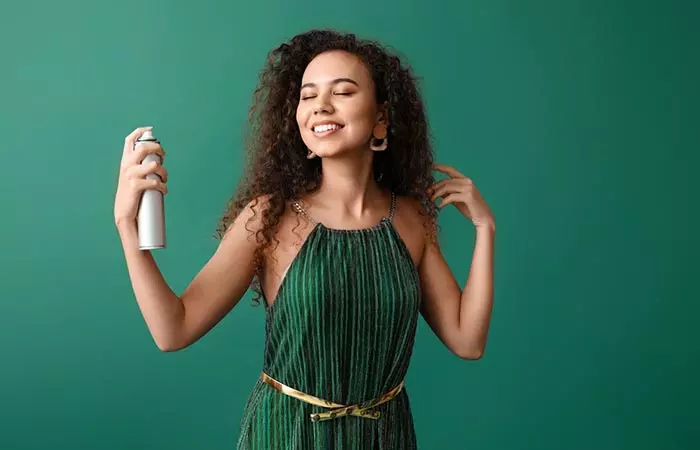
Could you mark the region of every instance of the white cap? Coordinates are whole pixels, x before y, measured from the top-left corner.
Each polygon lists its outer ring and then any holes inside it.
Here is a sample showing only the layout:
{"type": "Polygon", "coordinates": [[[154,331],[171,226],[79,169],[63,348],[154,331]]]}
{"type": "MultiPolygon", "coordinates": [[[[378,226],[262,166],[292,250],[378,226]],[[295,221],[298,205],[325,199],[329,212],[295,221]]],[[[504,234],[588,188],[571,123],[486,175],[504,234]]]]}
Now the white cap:
{"type": "Polygon", "coordinates": [[[156,139],[153,135],[151,130],[147,130],[143,132],[143,134],[137,139],[140,141],[155,141],[156,139]]]}

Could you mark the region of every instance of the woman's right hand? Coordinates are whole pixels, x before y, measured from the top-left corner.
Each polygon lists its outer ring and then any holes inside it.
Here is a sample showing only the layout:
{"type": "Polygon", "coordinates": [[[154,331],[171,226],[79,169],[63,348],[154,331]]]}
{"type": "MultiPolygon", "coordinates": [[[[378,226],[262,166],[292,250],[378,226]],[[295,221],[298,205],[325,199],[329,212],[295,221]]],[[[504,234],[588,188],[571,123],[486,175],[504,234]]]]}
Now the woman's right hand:
{"type": "Polygon", "coordinates": [[[138,211],[138,207],[143,190],[156,189],[166,195],[167,191],[166,183],[168,176],[166,169],[160,164],[153,162],[149,164],[141,164],[142,160],[150,153],[155,153],[163,159],[165,153],[159,143],[153,142],[145,142],[139,145],[138,149],[134,150],[135,141],[145,132],[152,129],[152,127],[140,127],[131,132],[125,139],[119,175],[118,185],[115,198],[114,213],[115,222],[117,225],[135,222],[138,211]],[[147,179],[146,176],[152,173],[159,175],[160,180],[147,179]]]}

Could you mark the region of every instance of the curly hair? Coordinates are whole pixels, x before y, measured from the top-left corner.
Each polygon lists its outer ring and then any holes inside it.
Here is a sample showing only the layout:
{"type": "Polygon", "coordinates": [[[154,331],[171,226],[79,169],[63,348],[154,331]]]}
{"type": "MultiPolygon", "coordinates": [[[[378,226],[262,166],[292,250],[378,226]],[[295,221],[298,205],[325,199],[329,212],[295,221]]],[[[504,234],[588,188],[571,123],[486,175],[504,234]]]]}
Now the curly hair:
{"type": "Polygon", "coordinates": [[[264,264],[264,255],[274,242],[279,244],[275,236],[280,219],[291,201],[319,189],[321,178],[321,158],[306,159],[307,151],[296,122],[296,115],[302,78],[306,67],[313,58],[326,51],[343,50],[353,54],[366,64],[374,83],[377,104],[387,102],[388,146],[385,151],[374,153],[373,172],[379,186],[418,201],[420,214],[428,218],[427,234],[434,239],[437,231],[437,208],[426,193],[427,188],[435,182],[432,174],[433,155],[423,103],[418,90],[416,78],[408,67],[376,41],[359,39],[356,35],[329,30],[312,30],[296,36],[271,51],[259,78],[259,85],[254,91],[248,119],[246,169],[217,229],[217,237],[222,238],[239,213],[248,205],[255,206],[263,196],[266,200],[265,208],[261,209],[260,228],[256,233],[258,247],[255,254],[255,275],[252,287],[257,296],[253,302],[258,302],[262,293],[260,281],[264,264]]]}

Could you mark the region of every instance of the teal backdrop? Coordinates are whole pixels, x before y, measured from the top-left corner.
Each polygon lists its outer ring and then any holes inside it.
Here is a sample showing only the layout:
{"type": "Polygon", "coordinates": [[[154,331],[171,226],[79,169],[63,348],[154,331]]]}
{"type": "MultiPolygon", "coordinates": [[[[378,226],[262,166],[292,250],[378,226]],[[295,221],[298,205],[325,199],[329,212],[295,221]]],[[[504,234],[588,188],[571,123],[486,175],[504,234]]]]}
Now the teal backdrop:
{"type": "MultiPolygon", "coordinates": [[[[698,188],[693,177],[700,162],[698,5],[690,1],[364,1],[323,3],[292,1],[40,1],[24,0],[0,5],[0,166],[2,299],[0,303],[0,448],[4,450],[65,449],[234,449],[242,410],[263,362],[264,309],[251,306],[251,293],[204,338],[182,352],[160,353],[150,336],[133,296],[113,218],[113,199],[124,136],[137,126],[151,125],[168,153],[169,193],[166,199],[168,248],[154,253],[170,286],[180,293],[216,248],[215,227],[242,171],[242,132],[258,74],[270,49],[297,33],[316,27],[331,27],[379,40],[402,54],[420,77],[438,161],[455,167],[474,179],[497,219],[495,309],[486,353],[480,361],[463,361],[451,355],[422,320],[408,379],[420,448],[489,450],[700,449],[699,349],[698,188]]],[[[440,214],[442,249],[460,284],[466,282],[474,241],[473,226],[451,207],[440,214]]]]}

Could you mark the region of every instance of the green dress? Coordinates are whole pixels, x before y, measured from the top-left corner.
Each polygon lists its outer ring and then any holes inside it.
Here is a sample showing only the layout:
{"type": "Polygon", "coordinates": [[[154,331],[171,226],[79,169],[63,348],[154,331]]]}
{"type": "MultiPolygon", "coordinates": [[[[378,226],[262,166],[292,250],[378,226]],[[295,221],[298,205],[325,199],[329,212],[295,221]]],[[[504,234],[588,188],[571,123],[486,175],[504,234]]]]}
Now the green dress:
{"type": "MultiPolygon", "coordinates": [[[[413,347],[421,297],[418,273],[407,248],[392,223],[396,201],[393,193],[389,215],[370,228],[350,230],[332,229],[317,222],[295,203],[296,212],[304,214],[314,225],[283,278],[274,303],[266,309],[266,335],[263,372],[281,383],[308,394],[343,405],[352,405],[378,397],[400,384],[406,375],[413,347]]],[[[282,393],[259,379],[254,386],[244,410],[237,449],[241,450],[372,449],[392,450],[413,449],[417,447],[408,394],[404,387],[395,398],[372,409],[381,413],[377,419],[350,415],[314,422],[309,415],[328,410],[282,393]]]]}

